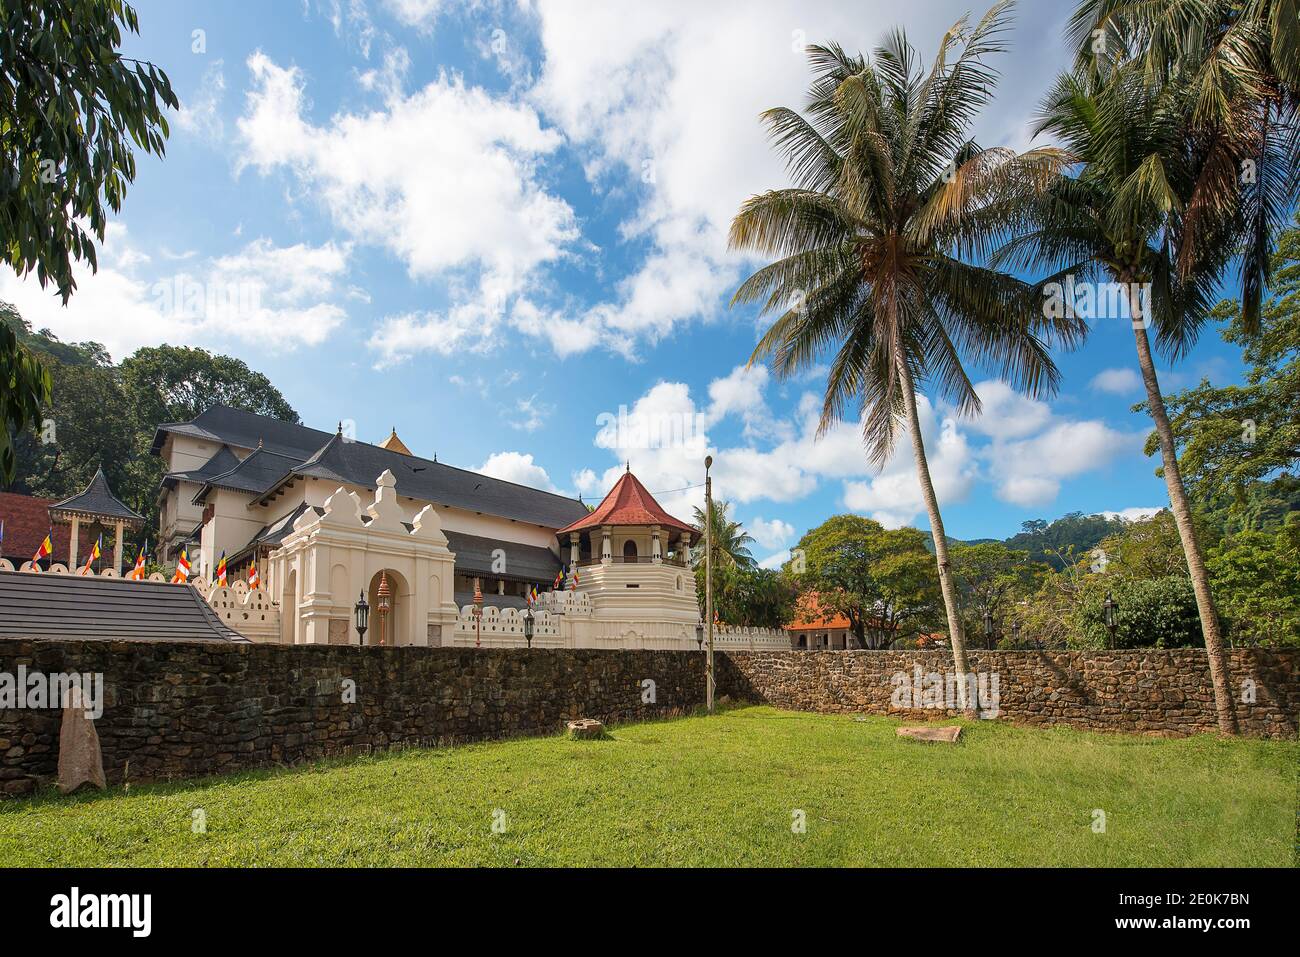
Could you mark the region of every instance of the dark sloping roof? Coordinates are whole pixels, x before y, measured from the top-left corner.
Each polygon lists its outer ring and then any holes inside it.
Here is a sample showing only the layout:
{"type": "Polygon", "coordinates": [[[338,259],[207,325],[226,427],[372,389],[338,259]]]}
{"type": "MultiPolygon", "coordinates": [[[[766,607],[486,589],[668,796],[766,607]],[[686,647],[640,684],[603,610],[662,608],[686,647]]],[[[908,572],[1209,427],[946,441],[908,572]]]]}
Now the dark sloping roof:
{"type": "Polygon", "coordinates": [[[293,423],[217,404],[209,408],[189,422],[161,424],[156,431],[151,452],[157,456],[168,433],[175,433],[249,449],[257,448],[259,444],[274,451],[295,456],[300,460],[307,457],[327,440],[330,434],[293,423]]]}
{"type": "Polygon", "coordinates": [[[143,517],[122,503],[112,492],[101,467],[96,472],[87,488],[77,495],[50,506],[51,513],[62,511],[89,514],[132,522],[144,522],[143,517]]]}
{"type": "Polygon", "coordinates": [[[636,526],[657,525],[681,531],[693,538],[699,535],[698,530],[667,513],[633,474],[627,471],[618,481],[598,507],[557,532],[560,536],[570,532],[607,525],[612,526],[636,526]]]}
{"type": "Polygon", "coordinates": [[[0,637],[133,639],[137,640],[213,640],[243,642],[247,640],[220,621],[215,612],[193,587],[156,582],[140,582],[103,577],[0,572],[0,637]]]}
{"type": "Polygon", "coordinates": [[[195,504],[200,503],[212,488],[224,488],[256,494],[260,494],[272,487],[298,464],[299,459],[259,447],[242,461],[224,473],[210,477],[192,499],[195,504]]]}
{"type": "Polygon", "coordinates": [[[276,547],[293,531],[293,525],[297,518],[310,510],[319,515],[324,515],[324,509],[301,503],[298,507],[285,516],[261,528],[245,546],[230,556],[228,560],[231,564],[237,564],[250,555],[254,548],[260,545],[276,547]]]}
{"type": "MultiPolygon", "coordinates": [[[[333,434],[223,406],[213,406],[189,422],[159,425],[151,451],[158,455],[169,432],[252,449],[261,444],[265,450],[295,459],[302,465],[287,477],[309,476],[372,489],[383,470],[393,471],[400,495],[445,506],[494,515],[551,528],[569,524],[586,513],[586,507],[574,499],[495,478],[333,434]]],[[[258,491],[276,492],[280,482],[258,491]]]]}
{"type": "MultiPolygon", "coordinates": [[[[421,501],[509,518],[550,528],[567,524],[586,512],[586,507],[576,500],[386,449],[366,443],[346,439],[337,433],[299,466],[294,467],[284,481],[297,477],[311,477],[373,489],[377,478],[386,470],[394,474],[398,494],[421,501]]],[[[268,490],[268,494],[278,491],[278,485],[268,490]]]]}
{"type": "Polygon", "coordinates": [[[223,444],[221,448],[203,465],[198,469],[168,473],[163,480],[164,485],[172,486],[179,480],[194,482],[202,484],[214,477],[225,473],[238,466],[241,461],[228,444],[223,444]]]}
{"type": "Polygon", "coordinates": [[[562,566],[558,558],[547,548],[500,541],[453,531],[444,530],[450,550],[455,553],[455,569],[458,574],[474,574],[542,584],[551,583],[562,566]],[[504,551],[504,572],[493,571],[494,559],[492,552],[497,549],[504,551]]]}

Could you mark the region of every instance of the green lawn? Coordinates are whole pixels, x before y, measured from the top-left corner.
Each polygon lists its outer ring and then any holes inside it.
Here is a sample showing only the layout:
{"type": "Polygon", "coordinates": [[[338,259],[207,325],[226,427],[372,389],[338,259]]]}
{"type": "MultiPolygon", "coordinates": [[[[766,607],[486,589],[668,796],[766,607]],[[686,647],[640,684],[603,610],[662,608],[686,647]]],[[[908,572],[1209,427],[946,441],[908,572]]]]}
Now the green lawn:
{"type": "Polygon", "coordinates": [[[968,722],[960,745],[923,744],[895,737],[896,721],[782,712],[768,707],[743,707],[716,716],[617,727],[608,741],[576,742],[553,736],[415,752],[70,797],[50,793],[28,800],[0,801],[0,863],[11,865],[895,865],[1204,865],[1278,866],[1293,864],[1300,746],[1293,742],[1199,738],[1168,740],[968,722]],[[1105,811],[1105,833],[1093,832],[1094,809],[1105,811]],[[796,809],[806,816],[806,833],[791,831],[796,809]],[[206,834],[192,829],[196,808],[206,816],[206,834]],[[504,812],[504,832],[492,830],[497,809],[504,812]]]}

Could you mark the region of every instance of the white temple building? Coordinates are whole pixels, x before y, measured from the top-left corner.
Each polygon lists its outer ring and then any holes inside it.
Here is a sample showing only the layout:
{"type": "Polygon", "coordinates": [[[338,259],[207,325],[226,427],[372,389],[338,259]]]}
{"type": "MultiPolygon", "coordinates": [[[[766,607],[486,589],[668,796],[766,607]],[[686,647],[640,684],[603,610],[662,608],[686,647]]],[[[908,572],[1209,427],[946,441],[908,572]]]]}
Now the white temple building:
{"type": "MultiPolygon", "coordinates": [[[[532,647],[698,648],[700,616],[689,552],[700,531],[665,512],[629,470],[594,511],[580,501],[413,456],[394,431],[383,444],[371,444],[218,405],[188,422],[160,425],[151,450],[164,459],[166,471],[159,493],[161,560],[172,564],[185,548],[199,586],[224,622],[252,640],[296,644],[358,644],[355,607],[363,594],[371,613],[365,644],[454,646],[524,646],[526,613],[532,620],[532,647]],[[229,585],[217,588],[211,580],[224,553],[229,585]],[[261,587],[247,587],[254,564],[261,587]]],[[[717,640],[727,647],[789,648],[781,631],[722,629],[717,640]]]]}

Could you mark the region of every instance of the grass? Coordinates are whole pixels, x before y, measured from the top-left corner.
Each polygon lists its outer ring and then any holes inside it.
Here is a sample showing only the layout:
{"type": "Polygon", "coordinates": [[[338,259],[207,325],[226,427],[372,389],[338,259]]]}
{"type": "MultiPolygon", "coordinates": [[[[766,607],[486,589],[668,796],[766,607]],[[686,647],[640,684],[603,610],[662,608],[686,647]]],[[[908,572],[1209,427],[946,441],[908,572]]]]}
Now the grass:
{"type": "Polygon", "coordinates": [[[924,744],[895,737],[896,720],[783,712],[768,707],[742,707],[718,715],[616,727],[606,741],[584,742],[548,737],[386,755],[190,782],[148,785],[63,797],[56,792],[0,803],[0,863],[17,866],[682,865],[1285,866],[1293,863],[1300,745],[1291,741],[1221,740],[1210,736],[1167,740],[967,721],[960,745],[924,744]],[[806,815],[806,833],[791,831],[796,809],[806,815]],[[1105,833],[1094,833],[1094,808],[1105,812],[1105,833]],[[195,810],[206,816],[206,833],[194,833],[195,810]],[[496,810],[504,811],[504,832],[492,831],[496,810]]]}

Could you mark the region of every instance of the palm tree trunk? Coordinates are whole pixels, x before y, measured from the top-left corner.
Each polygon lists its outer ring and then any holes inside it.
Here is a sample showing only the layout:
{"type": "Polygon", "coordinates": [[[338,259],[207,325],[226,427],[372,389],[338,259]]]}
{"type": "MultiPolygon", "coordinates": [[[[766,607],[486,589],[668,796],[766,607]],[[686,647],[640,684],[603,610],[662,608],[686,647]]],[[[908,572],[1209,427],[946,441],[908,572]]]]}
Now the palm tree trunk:
{"type": "MultiPolygon", "coordinates": [[[[1134,319],[1133,324],[1140,368],[1161,452],[1163,470],[1175,522],[1179,533],[1198,607],[1214,694],[1219,728],[1223,735],[1236,735],[1238,728],[1230,685],[1230,672],[1219,620],[1210,589],[1204,556],[1194,528],[1191,509],[1179,468],[1175,442],[1155,370],[1145,322],[1134,319]]],[[[1142,313],[1136,283],[1130,281],[1128,285],[1131,316],[1137,317],[1142,313]]]]}
{"type": "Polygon", "coordinates": [[[914,453],[917,474],[929,518],[940,582],[949,628],[960,707],[964,710],[974,710],[979,702],[968,702],[968,669],[964,637],[955,588],[952,577],[945,531],[929,470],[920,426],[912,377],[905,361],[899,361],[899,367],[903,396],[914,453]]]}

